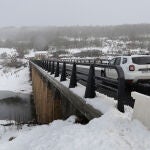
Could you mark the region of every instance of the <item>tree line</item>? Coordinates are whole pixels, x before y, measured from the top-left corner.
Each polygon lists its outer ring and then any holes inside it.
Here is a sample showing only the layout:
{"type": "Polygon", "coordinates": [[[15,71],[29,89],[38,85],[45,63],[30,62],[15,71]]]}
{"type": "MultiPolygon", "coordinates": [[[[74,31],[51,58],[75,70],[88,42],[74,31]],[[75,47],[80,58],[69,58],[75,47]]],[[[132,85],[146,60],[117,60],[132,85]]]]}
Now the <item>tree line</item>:
{"type": "Polygon", "coordinates": [[[59,49],[76,48],[81,48],[87,46],[95,46],[99,47],[103,45],[99,39],[100,38],[108,38],[113,40],[116,39],[120,39],[126,41],[138,41],[136,40],[143,42],[146,46],[150,48],[150,24],[135,24],[131,25],[127,25],[109,26],[77,26],[57,27],[53,26],[47,27],[8,27],[0,28],[0,47],[4,47],[11,48],[13,47],[24,53],[25,53],[27,49],[47,50],[49,46],[57,47],[55,48],[59,49]],[[92,41],[87,39],[91,37],[95,37],[92,41]],[[68,39],[71,38],[73,39],[68,39]]]}

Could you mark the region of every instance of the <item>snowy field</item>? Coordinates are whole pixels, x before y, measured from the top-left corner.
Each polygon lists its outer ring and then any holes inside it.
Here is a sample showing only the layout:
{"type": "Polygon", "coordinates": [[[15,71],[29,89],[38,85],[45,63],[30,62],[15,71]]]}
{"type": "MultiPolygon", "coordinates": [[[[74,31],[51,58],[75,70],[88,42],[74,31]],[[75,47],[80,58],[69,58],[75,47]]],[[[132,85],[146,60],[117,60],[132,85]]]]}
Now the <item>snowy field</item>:
{"type": "Polygon", "coordinates": [[[32,92],[31,82],[30,84],[29,79],[29,68],[27,67],[22,67],[17,69],[15,68],[4,68],[0,69],[0,91],[9,91],[21,93],[28,93],[32,92]]]}
{"type": "MultiPolygon", "coordinates": [[[[2,66],[2,62],[7,61],[4,59],[0,59],[0,64],[1,62],[0,69],[0,91],[9,91],[21,93],[30,93],[32,91],[31,82],[29,80],[29,68],[27,67],[15,68],[2,66]]],[[[7,55],[7,57],[10,57],[14,55],[18,55],[16,49],[2,48],[0,48],[0,55],[4,53],[8,54],[7,55]]],[[[28,61],[23,59],[21,61],[25,63],[28,61]]]]}

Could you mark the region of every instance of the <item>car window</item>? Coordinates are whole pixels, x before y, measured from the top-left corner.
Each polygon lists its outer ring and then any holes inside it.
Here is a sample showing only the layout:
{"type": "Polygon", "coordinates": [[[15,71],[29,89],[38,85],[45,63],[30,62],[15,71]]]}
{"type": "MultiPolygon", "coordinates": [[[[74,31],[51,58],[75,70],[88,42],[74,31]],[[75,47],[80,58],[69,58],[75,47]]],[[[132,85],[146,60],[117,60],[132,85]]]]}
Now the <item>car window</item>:
{"type": "Polygon", "coordinates": [[[120,57],[119,57],[115,59],[115,61],[114,65],[120,65],[121,59],[120,57]]]}
{"type": "Polygon", "coordinates": [[[111,59],[113,60],[110,60],[109,64],[112,65],[114,65],[115,61],[115,58],[111,59]]]}
{"type": "Polygon", "coordinates": [[[133,57],[132,60],[133,63],[140,65],[150,64],[150,57],[146,56],[148,57],[133,57]]]}
{"type": "Polygon", "coordinates": [[[123,64],[127,63],[127,58],[123,58],[122,63],[123,64]]]}

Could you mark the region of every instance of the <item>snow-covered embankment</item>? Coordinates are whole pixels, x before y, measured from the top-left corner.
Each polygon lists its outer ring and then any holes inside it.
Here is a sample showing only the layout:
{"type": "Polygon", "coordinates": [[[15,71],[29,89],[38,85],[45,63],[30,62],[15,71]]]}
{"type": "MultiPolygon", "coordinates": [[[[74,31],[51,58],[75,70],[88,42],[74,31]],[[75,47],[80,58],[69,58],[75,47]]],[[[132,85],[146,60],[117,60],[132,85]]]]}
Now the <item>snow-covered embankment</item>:
{"type": "Polygon", "coordinates": [[[29,68],[27,67],[22,67],[17,69],[15,68],[2,68],[0,71],[0,91],[9,91],[21,93],[28,93],[32,92],[31,82],[28,80],[30,80],[29,77],[29,68]]]}

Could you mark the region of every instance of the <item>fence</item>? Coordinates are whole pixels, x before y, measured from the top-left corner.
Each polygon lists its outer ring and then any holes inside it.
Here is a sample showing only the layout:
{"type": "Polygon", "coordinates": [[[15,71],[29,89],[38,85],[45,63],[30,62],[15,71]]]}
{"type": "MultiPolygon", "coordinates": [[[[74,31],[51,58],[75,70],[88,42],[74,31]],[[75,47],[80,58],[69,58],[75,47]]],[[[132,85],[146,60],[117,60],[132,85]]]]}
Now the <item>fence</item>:
{"type": "Polygon", "coordinates": [[[125,80],[123,71],[121,67],[119,66],[114,66],[91,63],[91,62],[86,63],[69,61],[63,61],[65,60],[60,61],[40,60],[33,60],[33,64],[34,63],[41,67],[52,74],[54,74],[54,77],[58,77],[61,73],[60,82],[67,80],[66,79],[66,78],[70,78],[70,81],[69,88],[74,88],[77,86],[77,82],[79,82],[84,85],[86,86],[85,94],[84,97],[87,98],[94,98],[96,95],[95,91],[102,87],[115,92],[116,93],[118,102],[117,107],[119,111],[124,112],[124,104],[128,101],[126,96],[125,85],[125,80]],[[95,66],[97,68],[108,68],[115,69],[118,75],[118,79],[112,79],[101,75],[99,70],[95,70],[95,66]],[[87,67],[87,65],[90,65],[90,68],[87,67]]]}

